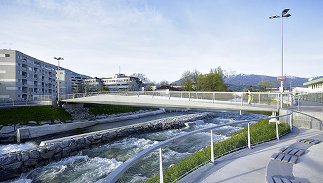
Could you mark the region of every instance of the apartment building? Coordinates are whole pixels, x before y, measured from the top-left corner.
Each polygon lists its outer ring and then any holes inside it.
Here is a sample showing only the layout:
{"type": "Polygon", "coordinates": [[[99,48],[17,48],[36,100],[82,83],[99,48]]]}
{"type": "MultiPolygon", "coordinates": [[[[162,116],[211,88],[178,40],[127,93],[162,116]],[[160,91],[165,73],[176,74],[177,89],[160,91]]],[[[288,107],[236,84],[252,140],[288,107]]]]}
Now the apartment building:
{"type": "Polygon", "coordinates": [[[16,50],[0,50],[0,98],[4,98],[18,100],[36,99],[40,97],[40,95],[49,95],[56,96],[56,66],[37,59],[16,50]]]}
{"type": "MultiPolygon", "coordinates": [[[[80,84],[81,84],[83,80],[90,78],[90,77],[85,75],[79,74],[68,69],[62,68],[60,68],[56,70],[56,76],[57,82],[60,81],[59,87],[60,89],[60,94],[62,95],[74,93],[78,93],[78,88],[80,84]]],[[[58,84],[57,85],[58,87],[58,84]]]]}

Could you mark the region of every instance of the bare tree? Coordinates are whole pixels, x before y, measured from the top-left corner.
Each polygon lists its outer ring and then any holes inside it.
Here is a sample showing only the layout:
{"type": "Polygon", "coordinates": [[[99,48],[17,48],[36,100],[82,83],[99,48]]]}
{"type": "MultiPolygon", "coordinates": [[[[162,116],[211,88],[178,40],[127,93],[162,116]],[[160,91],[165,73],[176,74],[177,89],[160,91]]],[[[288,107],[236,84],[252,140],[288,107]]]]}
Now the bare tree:
{"type": "Polygon", "coordinates": [[[133,77],[137,77],[141,82],[145,83],[149,82],[149,80],[146,76],[145,74],[141,73],[134,73],[130,76],[133,77]]]}
{"type": "Polygon", "coordinates": [[[159,85],[160,86],[170,86],[169,82],[166,80],[164,80],[160,82],[159,85]]]}

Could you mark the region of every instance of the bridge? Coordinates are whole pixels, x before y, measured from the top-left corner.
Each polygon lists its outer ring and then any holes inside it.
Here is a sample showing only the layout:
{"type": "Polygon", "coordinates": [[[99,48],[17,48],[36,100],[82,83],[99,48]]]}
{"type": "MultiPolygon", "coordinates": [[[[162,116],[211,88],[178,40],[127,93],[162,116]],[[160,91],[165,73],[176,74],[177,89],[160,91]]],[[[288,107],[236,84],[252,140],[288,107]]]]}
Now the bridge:
{"type": "MultiPolygon", "coordinates": [[[[76,94],[64,96],[62,101],[68,103],[85,103],[108,104],[116,105],[137,106],[145,107],[168,108],[175,108],[201,110],[205,111],[212,110],[223,110],[246,111],[261,111],[278,112],[279,106],[279,93],[272,93],[258,92],[253,93],[254,101],[250,104],[247,103],[248,99],[247,93],[243,92],[150,92],[144,91],[146,92],[120,92],[98,93],[76,94]]],[[[291,103],[289,94],[284,94],[284,102],[291,103]]]]}

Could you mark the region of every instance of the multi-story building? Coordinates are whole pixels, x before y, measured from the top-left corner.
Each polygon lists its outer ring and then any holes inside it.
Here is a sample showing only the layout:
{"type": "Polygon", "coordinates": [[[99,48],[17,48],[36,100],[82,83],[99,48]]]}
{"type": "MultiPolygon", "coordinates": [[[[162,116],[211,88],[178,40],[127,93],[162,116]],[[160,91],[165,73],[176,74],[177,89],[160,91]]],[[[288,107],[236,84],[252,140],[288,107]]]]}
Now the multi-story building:
{"type": "Polygon", "coordinates": [[[140,86],[141,88],[142,82],[136,77],[127,76],[124,74],[116,74],[112,77],[108,78],[102,78],[101,80],[103,84],[103,86],[109,88],[109,90],[127,90],[130,88],[128,87],[135,86],[131,83],[134,83],[138,88],[138,90],[140,86]]]}
{"type": "Polygon", "coordinates": [[[84,75],[76,73],[68,69],[62,68],[56,70],[56,76],[57,82],[60,81],[59,88],[60,86],[60,94],[62,95],[74,93],[78,93],[78,88],[84,79],[87,79],[91,77],[84,75]]]}
{"type": "Polygon", "coordinates": [[[56,96],[56,66],[37,59],[15,50],[5,50],[0,50],[0,98],[10,98],[15,100],[19,100],[36,99],[42,95],[49,95],[56,96]]]}

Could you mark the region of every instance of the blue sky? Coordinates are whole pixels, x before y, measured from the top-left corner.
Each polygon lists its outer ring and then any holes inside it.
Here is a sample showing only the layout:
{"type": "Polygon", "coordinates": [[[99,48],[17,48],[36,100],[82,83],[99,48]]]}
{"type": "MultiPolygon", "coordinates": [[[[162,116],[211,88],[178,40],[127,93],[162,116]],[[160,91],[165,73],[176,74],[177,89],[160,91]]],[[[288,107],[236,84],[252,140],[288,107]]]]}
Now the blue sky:
{"type": "Polygon", "coordinates": [[[117,72],[120,65],[121,72],[126,74],[143,73],[153,81],[167,80],[172,81],[179,79],[183,71],[196,69],[204,73],[208,72],[212,68],[220,66],[224,69],[246,74],[263,74],[275,76],[280,75],[281,56],[280,19],[269,20],[269,16],[280,13],[284,8],[289,8],[292,16],[284,20],[284,55],[285,67],[284,71],[286,75],[309,77],[323,74],[323,10],[323,1],[317,0],[273,0],[269,1],[261,0],[133,0],[90,0],[86,1],[62,0],[0,0],[0,49],[9,48],[18,50],[39,59],[55,64],[54,56],[65,57],[62,66],[83,74],[100,77],[108,77],[117,72]]]}

